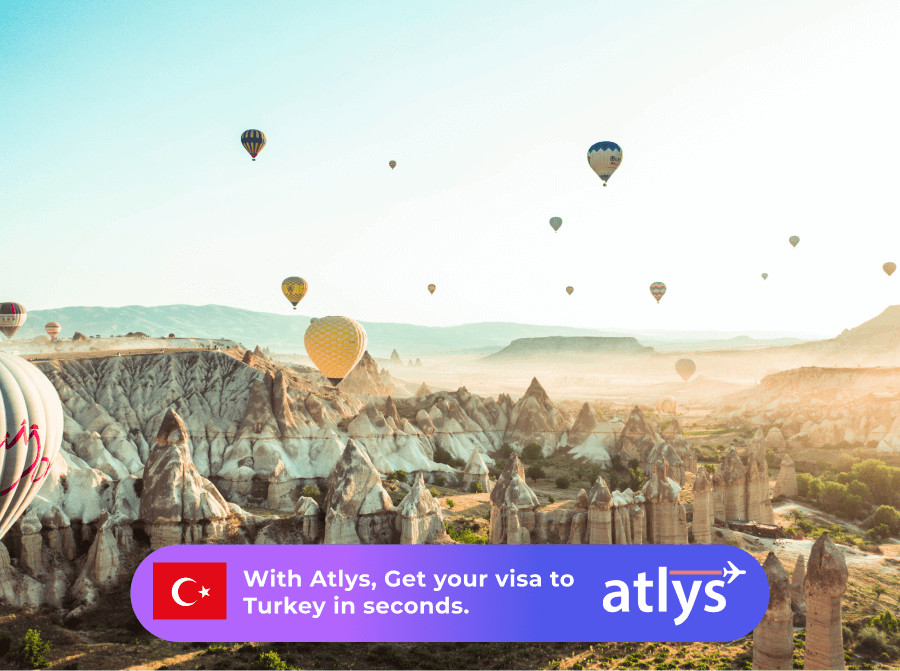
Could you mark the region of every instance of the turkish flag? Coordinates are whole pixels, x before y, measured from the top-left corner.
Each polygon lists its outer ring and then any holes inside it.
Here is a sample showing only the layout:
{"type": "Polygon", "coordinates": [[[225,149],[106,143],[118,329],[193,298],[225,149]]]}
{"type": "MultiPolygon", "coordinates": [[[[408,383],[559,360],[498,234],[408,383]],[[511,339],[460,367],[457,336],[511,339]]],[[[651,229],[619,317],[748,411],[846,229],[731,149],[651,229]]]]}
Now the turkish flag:
{"type": "Polygon", "coordinates": [[[152,589],[153,619],[198,620],[211,620],[226,619],[226,563],[194,562],[153,562],[153,585],[152,589]]]}

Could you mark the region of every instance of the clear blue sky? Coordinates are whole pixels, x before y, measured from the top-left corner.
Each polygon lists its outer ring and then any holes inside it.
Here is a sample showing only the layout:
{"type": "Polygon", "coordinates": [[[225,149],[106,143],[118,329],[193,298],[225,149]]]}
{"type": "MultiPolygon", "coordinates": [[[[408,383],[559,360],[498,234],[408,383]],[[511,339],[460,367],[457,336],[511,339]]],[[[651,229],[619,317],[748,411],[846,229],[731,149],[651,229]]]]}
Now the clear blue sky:
{"type": "Polygon", "coordinates": [[[223,304],[287,314],[291,307],[280,293],[281,278],[305,276],[311,287],[298,312],[312,315],[343,314],[363,320],[445,325],[494,320],[593,327],[799,332],[832,335],[900,302],[900,272],[887,279],[880,265],[900,259],[897,65],[900,61],[900,4],[896,0],[850,1],[467,2],[48,2],[0,4],[0,95],[7,138],[0,160],[0,219],[4,256],[0,297],[36,309],[77,305],[223,304]],[[623,146],[623,165],[604,188],[586,163],[586,149],[600,139],[623,146]],[[269,143],[254,164],[238,141],[248,127],[264,130],[269,143]],[[647,288],[656,279],[670,290],[657,307],[647,288]],[[554,215],[565,221],[557,234],[546,223],[554,215]],[[795,233],[802,239],[796,250],[786,240],[795,233]]]}

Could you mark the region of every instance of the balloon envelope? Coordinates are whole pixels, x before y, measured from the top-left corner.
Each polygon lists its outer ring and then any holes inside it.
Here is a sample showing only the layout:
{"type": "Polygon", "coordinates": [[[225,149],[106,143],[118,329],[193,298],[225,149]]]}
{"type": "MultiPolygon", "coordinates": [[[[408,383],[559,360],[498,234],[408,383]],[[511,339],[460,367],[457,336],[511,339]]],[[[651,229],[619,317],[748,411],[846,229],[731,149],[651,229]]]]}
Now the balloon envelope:
{"type": "Polygon", "coordinates": [[[241,142],[245,149],[251,156],[255,162],[256,157],[266,145],[266,139],[265,135],[262,131],[251,129],[244,132],[241,136],[241,142]]]}
{"type": "Polygon", "coordinates": [[[429,284],[427,288],[428,288],[428,291],[432,294],[434,293],[436,289],[436,285],[434,284],[429,284]]]}
{"type": "Polygon", "coordinates": [[[283,280],[282,285],[282,290],[284,295],[294,307],[296,309],[297,304],[301,301],[308,291],[308,284],[302,277],[292,276],[283,280]]]}
{"type": "Polygon", "coordinates": [[[568,286],[567,288],[566,286],[566,292],[570,295],[574,292],[574,288],[572,286],[568,286]]]}
{"type": "Polygon", "coordinates": [[[0,332],[4,333],[8,339],[11,339],[27,319],[27,312],[24,307],[18,303],[7,302],[0,304],[0,332]]]}
{"type": "Polygon", "coordinates": [[[892,262],[888,262],[883,265],[883,269],[885,273],[890,277],[896,269],[896,264],[892,262]]]}
{"type": "Polygon", "coordinates": [[[594,171],[603,181],[605,186],[607,181],[619,166],[622,160],[622,148],[614,142],[602,141],[591,146],[588,151],[587,156],[589,165],[594,171]]]}
{"type": "Polygon", "coordinates": [[[550,226],[556,231],[558,231],[562,224],[562,219],[558,217],[554,217],[549,220],[550,226]]]}
{"type": "Polygon", "coordinates": [[[650,285],[650,291],[652,295],[658,303],[666,292],[666,285],[661,282],[655,282],[650,285]]]}
{"type": "Polygon", "coordinates": [[[798,236],[791,236],[789,239],[790,244],[794,247],[796,247],[800,240],[798,236]]]}
{"type": "Polygon", "coordinates": [[[679,359],[675,365],[676,371],[682,378],[685,382],[696,372],[696,364],[690,359],[679,359]]]}
{"type": "Polygon", "coordinates": [[[660,397],[657,402],[657,410],[660,414],[669,413],[676,413],[677,405],[676,399],[672,396],[669,395],[660,397]]]}
{"type": "Polygon", "coordinates": [[[53,339],[60,333],[61,327],[59,323],[55,322],[50,322],[45,325],[45,330],[48,335],[53,339]]]}
{"type": "Polygon", "coordinates": [[[42,486],[61,445],[63,428],[63,410],[57,391],[43,373],[35,366],[15,355],[0,352],[0,435],[5,437],[5,449],[0,449],[0,538],[4,535],[23,512],[42,486]]]}
{"type": "Polygon", "coordinates": [[[311,323],[304,336],[304,343],[307,353],[314,364],[335,386],[355,367],[365,352],[367,343],[367,335],[363,327],[353,319],[341,316],[326,316],[311,323]]]}
{"type": "Polygon", "coordinates": [[[395,168],[397,164],[396,161],[392,160],[390,161],[389,162],[389,166],[392,170],[393,169],[395,168]]]}
{"type": "Polygon", "coordinates": [[[762,273],[761,278],[762,276],[762,279],[766,280],[768,276],[768,273],[762,273]]]}

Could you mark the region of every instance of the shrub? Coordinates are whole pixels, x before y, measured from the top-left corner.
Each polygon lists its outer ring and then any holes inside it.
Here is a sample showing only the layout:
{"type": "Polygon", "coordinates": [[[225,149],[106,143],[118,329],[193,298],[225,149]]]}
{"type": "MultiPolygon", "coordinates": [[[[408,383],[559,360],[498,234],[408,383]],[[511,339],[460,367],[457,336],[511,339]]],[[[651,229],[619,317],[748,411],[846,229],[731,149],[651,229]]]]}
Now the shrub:
{"type": "Polygon", "coordinates": [[[765,455],[765,459],[767,463],[769,469],[775,469],[777,466],[777,456],[773,450],[769,450],[765,455]]]}
{"type": "Polygon", "coordinates": [[[900,511],[888,505],[881,505],[875,512],[872,518],[872,522],[873,526],[878,525],[885,525],[891,533],[895,533],[900,532],[900,511]]]}
{"type": "Polygon", "coordinates": [[[445,476],[441,474],[434,477],[434,485],[439,487],[443,487],[447,485],[447,480],[445,476]]]}
{"type": "Polygon", "coordinates": [[[532,465],[527,468],[525,472],[526,477],[530,478],[533,480],[543,479],[545,476],[545,472],[540,466],[536,465],[532,465]]]}
{"type": "Polygon", "coordinates": [[[713,475],[716,471],[716,468],[714,464],[710,463],[708,463],[702,464],[709,475],[713,475]]]}
{"type": "Polygon", "coordinates": [[[611,458],[611,467],[613,471],[621,470],[623,466],[621,458],[619,455],[616,455],[611,458]]]}
{"type": "Polygon", "coordinates": [[[9,633],[5,632],[0,632],[0,657],[5,657],[11,648],[11,637],[9,633]]]}
{"type": "Polygon", "coordinates": [[[541,459],[542,455],[542,448],[537,442],[532,442],[523,448],[521,456],[523,461],[528,462],[532,462],[541,459]]]}
{"type": "Polygon", "coordinates": [[[473,494],[484,493],[484,488],[481,482],[474,481],[469,484],[469,492],[473,494]]]}
{"type": "Polygon", "coordinates": [[[620,484],[619,477],[617,472],[613,471],[610,475],[608,485],[610,490],[614,491],[618,489],[620,484]]]}
{"type": "Polygon", "coordinates": [[[555,496],[554,498],[551,494],[549,497],[548,495],[548,502],[552,504],[553,503],[556,501],[555,496]]]}
{"type": "Polygon", "coordinates": [[[437,489],[436,489],[432,487],[432,488],[429,489],[429,493],[430,493],[432,497],[437,498],[441,495],[440,494],[437,489]]]}
{"type": "Polygon", "coordinates": [[[889,644],[887,638],[884,633],[871,626],[866,626],[860,632],[855,647],[855,651],[870,657],[877,657],[884,653],[891,655],[896,651],[889,644]]]}
{"type": "Polygon", "coordinates": [[[559,489],[564,489],[564,490],[569,488],[571,483],[568,477],[564,476],[560,476],[555,479],[555,486],[559,489]]]}
{"type": "Polygon", "coordinates": [[[302,491],[302,495],[311,498],[316,499],[321,496],[321,492],[318,486],[314,485],[303,487],[302,491]]]}
{"type": "Polygon", "coordinates": [[[273,651],[261,652],[255,661],[248,668],[253,669],[283,671],[295,668],[290,666],[282,660],[277,652],[273,651]]]}
{"type": "Polygon", "coordinates": [[[900,622],[890,611],[886,610],[880,616],[873,618],[872,625],[879,630],[889,634],[896,634],[900,633],[900,622]]]}
{"type": "Polygon", "coordinates": [[[444,464],[456,468],[461,468],[465,466],[464,460],[455,458],[443,447],[437,446],[432,460],[438,463],[444,464]]]}
{"type": "Polygon", "coordinates": [[[448,534],[455,541],[466,544],[487,544],[487,539],[479,536],[470,529],[466,528],[461,529],[457,529],[453,524],[445,523],[445,527],[448,534]]]}
{"type": "Polygon", "coordinates": [[[390,479],[400,482],[407,482],[407,478],[408,476],[406,472],[401,470],[397,470],[391,474],[390,479]]]}
{"type": "Polygon", "coordinates": [[[628,469],[630,470],[637,469],[639,465],[639,463],[637,459],[630,459],[628,463],[628,469]]]}
{"type": "Polygon", "coordinates": [[[507,461],[513,453],[514,449],[507,443],[505,443],[499,448],[498,453],[500,460],[507,461]]]}
{"type": "Polygon", "coordinates": [[[455,503],[452,499],[447,499],[446,503],[447,503],[448,508],[452,509],[454,508],[456,504],[455,503]]]}
{"type": "Polygon", "coordinates": [[[633,491],[638,492],[646,480],[646,478],[642,470],[638,467],[630,468],[630,475],[631,481],[630,486],[633,491]]]}
{"type": "Polygon", "coordinates": [[[890,537],[891,531],[887,525],[881,524],[871,528],[867,534],[870,539],[877,542],[883,541],[890,537]]]}
{"type": "Polygon", "coordinates": [[[22,643],[12,655],[14,661],[23,668],[28,669],[39,669],[49,666],[50,662],[44,656],[50,649],[50,643],[43,640],[39,631],[34,629],[28,629],[22,643]]]}

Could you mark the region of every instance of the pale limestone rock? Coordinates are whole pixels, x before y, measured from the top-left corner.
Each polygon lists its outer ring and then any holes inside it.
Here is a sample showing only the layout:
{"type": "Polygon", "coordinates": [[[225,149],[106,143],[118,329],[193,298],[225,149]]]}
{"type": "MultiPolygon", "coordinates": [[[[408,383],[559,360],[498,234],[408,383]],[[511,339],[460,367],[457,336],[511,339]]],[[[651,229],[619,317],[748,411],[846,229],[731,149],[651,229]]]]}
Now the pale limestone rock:
{"type": "Polygon", "coordinates": [[[522,448],[535,441],[541,445],[545,456],[555,451],[562,436],[571,425],[572,421],[566,412],[557,407],[537,380],[534,377],[528,389],[512,408],[509,415],[509,421],[502,441],[522,448]]]}
{"type": "Polygon", "coordinates": [[[670,444],[683,462],[685,470],[696,474],[698,466],[697,458],[696,454],[684,436],[682,428],[677,418],[674,418],[666,424],[662,433],[662,438],[670,444]]]}
{"type": "Polygon", "coordinates": [[[787,446],[783,433],[778,427],[772,427],[766,436],[766,445],[768,450],[772,450],[776,452],[784,451],[787,446]]]}
{"type": "Polygon", "coordinates": [[[481,484],[484,492],[489,493],[492,487],[488,469],[480,452],[477,448],[474,448],[471,455],[468,460],[462,476],[462,480],[465,490],[468,491],[471,483],[476,482],[481,484]]]}
{"type": "Polygon", "coordinates": [[[641,490],[646,501],[647,533],[644,538],[644,542],[650,544],[687,544],[687,534],[686,511],[680,501],[681,488],[674,480],[668,477],[667,461],[658,462],[651,477],[641,490]]]}
{"type": "Polygon", "coordinates": [[[588,511],[588,528],[587,535],[589,544],[612,544],[612,531],[611,504],[612,496],[608,486],[602,476],[598,476],[588,496],[589,500],[588,511]]]}
{"type": "Polygon", "coordinates": [[[712,484],[705,468],[701,467],[693,485],[693,514],[692,531],[695,544],[711,544],[711,538],[712,484]]]}
{"type": "Polygon", "coordinates": [[[797,493],[797,487],[796,474],[793,460],[786,454],[782,460],[777,481],[774,490],[774,496],[796,497],[797,493]]]}
{"type": "Polygon", "coordinates": [[[440,505],[432,496],[425,484],[423,474],[418,473],[410,491],[397,508],[401,529],[400,544],[427,544],[432,543],[445,534],[444,524],[440,505]]]}
{"type": "Polygon", "coordinates": [[[145,524],[145,530],[151,539],[151,548],[155,550],[166,545],[203,540],[197,537],[198,523],[202,522],[209,537],[218,537],[230,510],[228,504],[213,484],[200,475],[192,461],[189,448],[189,437],[186,427],[177,413],[170,408],[163,419],[157,434],[157,440],[145,466],[143,477],[143,489],[140,501],[140,518],[145,524]]]}
{"type": "Polygon", "coordinates": [[[714,520],[724,524],[726,518],[725,503],[725,481],[719,469],[721,467],[721,463],[712,475],[713,489],[713,512],[714,520]]]}
{"type": "Polygon", "coordinates": [[[18,560],[20,570],[34,577],[38,577],[44,575],[44,568],[42,562],[42,551],[41,520],[32,508],[28,508],[25,513],[18,518],[11,527],[8,534],[13,550],[13,554],[18,560]]]}
{"type": "Polygon", "coordinates": [[[523,542],[524,534],[519,533],[522,528],[529,533],[529,543],[531,530],[521,524],[526,513],[531,513],[528,519],[533,525],[537,524],[534,513],[539,503],[534,493],[525,481],[524,467],[519,460],[517,454],[513,453],[507,462],[490,495],[491,505],[491,514],[489,538],[490,544],[514,544],[523,542]]]}
{"type": "Polygon", "coordinates": [[[805,586],[806,568],[805,558],[803,554],[799,554],[797,560],[791,579],[791,606],[793,611],[801,615],[805,620],[806,612],[805,586]]]}
{"type": "Polygon", "coordinates": [[[763,565],[769,585],[769,599],[767,609],[760,624],[753,630],[753,669],[793,669],[793,632],[790,587],[788,573],[773,552],[769,552],[763,565]]]}
{"type": "Polygon", "coordinates": [[[399,531],[395,529],[396,512],[387,493],[383,487],[378,473],[368,456],[353,440],[349,439],[345,448],[329,479],[329,488],[323,506],[325,510],[325,544],[394,544],[399,542],[399,531]]]}
{"type": "Polygon", "coordinates": [[[724,484],[724,496],[725,520],[730,521],[734,520],[747,521],[747,515],[746,470],[733,445],[726,453],[720,468],[724,484]]]}
{"type": "Polygon", "coordinates": [[[765,515],[763,509],[763,502],[768,500],[768,483],[761,480],[758,468],[757,469],[751,458],[751,462],[746,471],[747,475],[746,490],[747,501],[746,502],[747,518],[752,521],[763,523],[765,515]]]}
{"type": "Polygon", "coordinates": [[[0,541],[0,601],[14,607],[25,608],[32,610],[37,609],[43,601],[44,585],[33,578],[19,571],[11,565],[9,553],[5,544],[0,541]]]}
{"type": "Polygon", "coordinates": [[[844,658],[841,604],[841,599],[847,588],[848,571],[843,553],[824,532],[816,541],[810,553],[804,584],[807,610],[806,641],[804,669],[845,669],[844,658]]]}

